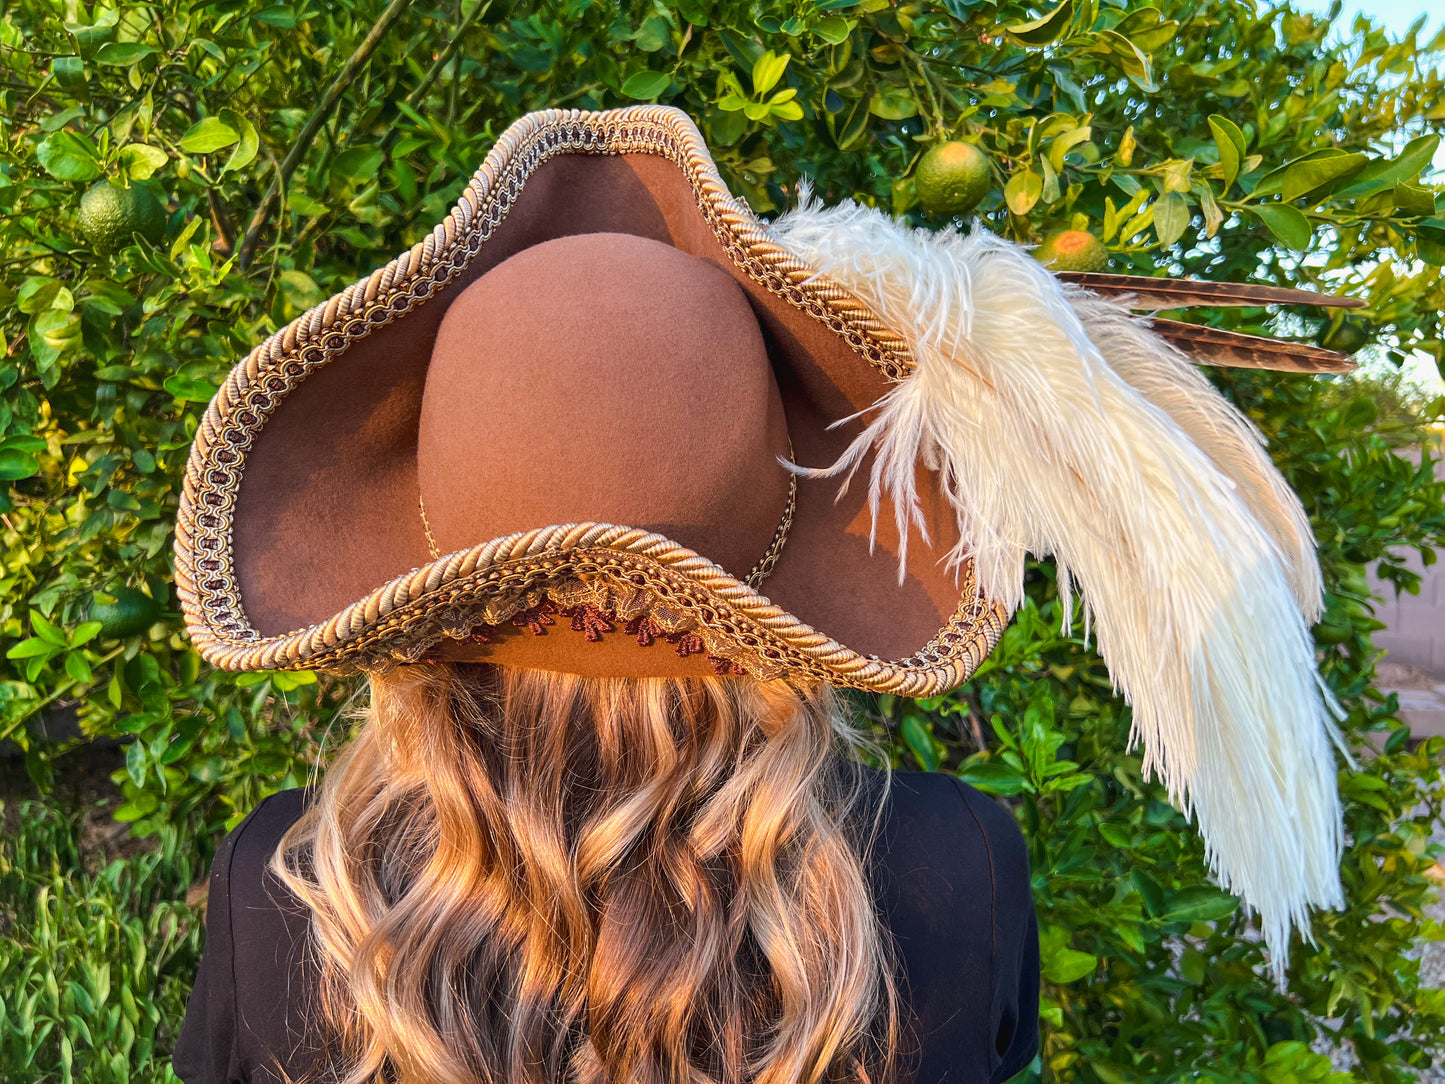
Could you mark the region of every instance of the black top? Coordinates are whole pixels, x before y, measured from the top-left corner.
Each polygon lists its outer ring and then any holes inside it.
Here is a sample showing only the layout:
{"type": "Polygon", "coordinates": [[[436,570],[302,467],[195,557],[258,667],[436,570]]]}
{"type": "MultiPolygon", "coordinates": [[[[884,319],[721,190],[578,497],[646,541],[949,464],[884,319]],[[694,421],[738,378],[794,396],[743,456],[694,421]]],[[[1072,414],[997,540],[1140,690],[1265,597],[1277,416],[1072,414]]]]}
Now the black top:
{"type": "MultiPolygon", "coordinates": [[[[1039,948],[1025,842],[1011,814],[994,800],[948,774],[896,771],[872,870],[876,897],[897,942],[905,974],[904,994],[917,1019],[919,1055],[915,1084],[999,1084],[1025,1068],[1038,1051],[1039,948]]],[[[265,868],[283,833],[301,814],[305,791],[291,790],[268,797],[226,838],[211,867],[206,948],[173,1057],[176,1074],[187,1084],[279,1084],[309,1064],[317,1035],[304,1023],[317,975],[306,946],[306,911],[265,868]]]]}

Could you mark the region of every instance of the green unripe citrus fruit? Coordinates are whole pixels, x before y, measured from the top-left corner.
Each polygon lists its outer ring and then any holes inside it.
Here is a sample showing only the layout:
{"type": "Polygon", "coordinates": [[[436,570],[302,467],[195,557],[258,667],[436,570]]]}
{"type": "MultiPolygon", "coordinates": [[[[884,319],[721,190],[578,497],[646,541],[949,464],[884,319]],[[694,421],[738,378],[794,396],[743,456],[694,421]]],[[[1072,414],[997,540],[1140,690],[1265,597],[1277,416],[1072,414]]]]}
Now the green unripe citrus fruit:
{"type": "Polygon", "coordinates": [[[1040,262],[1057,271],[1094,272],[1104,270],[1108,263],[1108,253],[1103,243],[1087,231],[1077,230],[1060,230],[1048,235],[1032,253],[1040,262]]]}
{"type": "Polygon", "coordinates": [[[933,145],[921,157],[914,171],[915,191],[924,209],[933,214],[961,215],[973,210],[988,192],[992,184],[992,172],[986,155],[974,145],[957,140],[933,145]]]}
{"type": "Polygon", "coordinates": [[[1332,594],[1327,596],[1325,609],[1318,624],[1314,627],[1314,637],[1318,643],[1330,645],[1341,643],[1349,639],[1353,631],[1349,611],[1344,601],[1332,594]]]}
{"type": "Polygon", "coordinates": [[[131,587],[121,586],[108,589],[105,593],[115,597],[115,603],[92,602],[87,619],[101,623],[101,636],[108,638],[123,638],[145,630],[160,617],[163,608],[153,598],[141,591],[131,587]]]}
{"type": "Polygon", "coordinates": [[[149,191],[138,185],[122,188],[101,180],[87,190],[80,200],[77,222],[86,238],[99,253],[109,253],[130,243],[134,234],[139,234],[148,241],[156,243],[164,236],[166,221],[165,211],[149,191]]]}
{"type": "Polygon", "coordinates": [[[1319,341],[1322,347],[1344,353],[1353,353],[1365,345],[1369,340],[1369,333],[1357,322],[1349,319],[1341,321],[1339,325],[1328,330],[1319,341]]]}

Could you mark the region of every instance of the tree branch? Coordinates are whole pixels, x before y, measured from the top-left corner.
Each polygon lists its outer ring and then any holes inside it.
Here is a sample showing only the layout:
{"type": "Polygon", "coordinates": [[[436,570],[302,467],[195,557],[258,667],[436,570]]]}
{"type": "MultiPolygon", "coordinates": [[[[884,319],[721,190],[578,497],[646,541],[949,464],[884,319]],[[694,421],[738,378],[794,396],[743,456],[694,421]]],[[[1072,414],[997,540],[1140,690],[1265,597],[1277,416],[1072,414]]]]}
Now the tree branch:
{"type": "Polygon", "coordinates": [[[244,268],[249,265],[260,236],[283,187],[302,160],[316,134],[328,118],[342,95],[367,62],[383,38],[409,5],[410,0],[392,0],[369,33],[349,58],[298,135],[251,219],[240,247],[238,263],[244,268]]]}
{"type": "Polygon", "coordinates": [[[471,27],[490,7],[492,0],[479,0],[472,12],[462,22],[453,34],[445,49],[433,62],[418,85],[407,95],[406,104],[412,107],[418,103],[460,47],[464,35],[471,27]]]}

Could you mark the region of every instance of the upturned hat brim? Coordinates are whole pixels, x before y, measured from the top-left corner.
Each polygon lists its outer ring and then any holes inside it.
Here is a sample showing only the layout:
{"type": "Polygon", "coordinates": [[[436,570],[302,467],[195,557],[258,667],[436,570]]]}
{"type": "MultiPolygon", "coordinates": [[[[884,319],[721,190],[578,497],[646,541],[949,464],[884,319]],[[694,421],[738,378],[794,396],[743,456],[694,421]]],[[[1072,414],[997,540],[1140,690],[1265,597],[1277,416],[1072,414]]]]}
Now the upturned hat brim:
{"type": "Polygon", "coordinates": [[[784,249],[722,183],[700,135],[685,114],[667,107],[637,107],[601,113],[553,110],[527,115],[505,131],[449,216],[422,243],[298,319],[237,364],[210,406],[195,439],[178,514],[176,582],[192,640],[205,659],[226,669],[381,669],[426,658],[482,659],[599,674],[744,673],[927,697],[958,685],[986,658],[1007,621],[1006,609],[980,593],[969,561],[948,568],[938,558],[958,544],[957,528],[943,506],[923,508],[934,550],[913,542],[901,581],[897,532],[871,515],[864,486],[839,496],[834,483],[802,478],[788,542],[770,577],[756,589],[680,542],[637,526],[597,523],[540,524],[431,560],[418,508],[417,427],[431,347],[447,308],[470,283],[511,255],[554,238],[584,233],[630,233],[665,242],[730,272],[753,306],[777,374],[797,463],[832,463],[863,427],[832,423],[870,407],[914,368],[907,344],[861,301],[784,249]]]}

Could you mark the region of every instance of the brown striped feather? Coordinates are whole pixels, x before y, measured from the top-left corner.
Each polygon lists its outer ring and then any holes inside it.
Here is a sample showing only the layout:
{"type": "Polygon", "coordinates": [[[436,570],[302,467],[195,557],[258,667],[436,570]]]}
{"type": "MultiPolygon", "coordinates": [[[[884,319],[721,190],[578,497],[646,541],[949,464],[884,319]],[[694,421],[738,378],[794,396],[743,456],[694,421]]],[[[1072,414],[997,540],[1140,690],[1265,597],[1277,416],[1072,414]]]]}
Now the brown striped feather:
{"type": "Polygon", "coordinates": [[[1165,319],[1151,318],[1147,322],[1154,332],[1194,358],[1198,363],[1232,367],[1253,368],[1305,373],[1339,373],[1353,371],[1359,363],[1351,356],[1304,343],[1280,340],[1165,319]]]}
{"type": "Polygon", "coordinates": [[[1058,279],[1110,298],[1129,297],[1130,307],[1141,309],[1158,309],[1200,306],[1258,306],[1274,304],[1305,305],[1333,308],[1359,308],[1365,305],[1364,299],[1267,285],[1204,281],[1115,274],[1076,272],[1055,272],[1058,279]]]}

